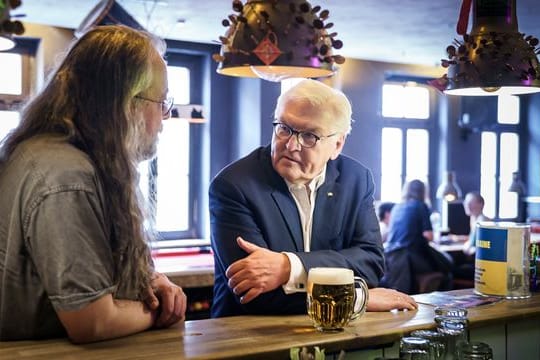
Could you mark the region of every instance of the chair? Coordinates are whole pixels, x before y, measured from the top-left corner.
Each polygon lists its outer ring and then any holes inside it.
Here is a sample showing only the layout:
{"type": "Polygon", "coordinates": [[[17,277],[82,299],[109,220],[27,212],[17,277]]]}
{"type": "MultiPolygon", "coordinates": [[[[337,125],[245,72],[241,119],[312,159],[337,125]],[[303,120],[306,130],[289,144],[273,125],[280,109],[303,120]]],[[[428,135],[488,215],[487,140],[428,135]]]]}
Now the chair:
{"type": "Polygon", "coordinates": [[[416,285],[418,293],[426,293],[436,291],[440,288],[443,281],[445,277],[444,273],[440,272],[429,272],[425,273],[416,275],[416,285]]]}

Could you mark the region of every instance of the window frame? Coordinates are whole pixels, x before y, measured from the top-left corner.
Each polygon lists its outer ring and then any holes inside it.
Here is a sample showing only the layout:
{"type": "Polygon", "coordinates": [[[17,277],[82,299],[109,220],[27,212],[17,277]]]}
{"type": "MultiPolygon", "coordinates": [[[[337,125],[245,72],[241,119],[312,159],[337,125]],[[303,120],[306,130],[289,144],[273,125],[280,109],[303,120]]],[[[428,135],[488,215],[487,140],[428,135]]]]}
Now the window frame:
{"type": "MultiPolygon", "coordinates": [[[[382,132],[384,128],[396,128],[401,130],[402,141],[401,144],[401,164],[400,175],[402,188],[407,180],[407,131],[410,129],[421,129],[427,131],[428,139],[428,162],[427,166],[428,172],[426,175],[427,179],[420,179],[427,182],[428,187],[431,180],[430,174],[432,173],[434,159],[436,158],[434,146],[436,142],[434,136],[437,124],[437,114],[436,97],[432,88],[425,84],[426,79],[419,79],[415,77],[409,77],[403,76],[398,79],[387,79],[381,84],[380,91],[381,95],[380,114],[380,122],[381,146],[383,146],[382,141],[382,132]],[[383,86],[389,84],[407,86],[406,83],[414,82],[418,86],[426,88],[428,92],[429,110],[428,118],[383,117],[382,113],[383,91],[383,86]]],[[[378,190],[381,189],[382,181],[382,158],[380,168],[381,169],[378,181],[378,190]]],[[[401,199],[386,199],[390,201],[398,201],[401,199]]],[[[379,198],[383,197],[379,190],[379,198]]]]}
{"type": "MultiPolygon", "coordinates": [[[[156,247],[163,247],[167,243],[174,244],[175,247],[183,246],[182,241],[189,247],[188,240],[205,238],[205,228],[206,218],[204,212],[199,211],[204,200],[203,188],[202,187],[203,167],[205,163],[203,160],[204,153],[200,151],[199,145],[203,143],[205,134],[204,128],[206,124],[190,124],[189,169],[189,178],[188,185],[189,189],[188,206],[188,229],[175,231],[159,231],[156,247]]],[[[165,57],[168,66],[172,66],[185,67],[189,69],[190,77],[190,102],[193,104],[202,104],[203,92],[202,84],[204,69],[203,63],[204,59],[202,56],[181,53],[172,48],[166,52],[165,57]]],[[[148,183],[150,201],[156,204],[157,192],[157,182],[155,177],[157,170],[157,159],[153,159],[149,164],[149,172],[148,183]]]]}
{"type": "Polygon", "coordinates": [[[0,110],[13,111],[18,111],[20,107],[36,90],[39,85],[41,85],[43,74],[39,72],[38,67],[37,55],[40,43],[40,39],[21,37],[16,37],[16,46],[2,53],[11,53],[21,55],[22,65],[21,69],[22,73],[22,83],[21,94],[8,94],[0,93],[0,110]]]}
{"type": "MultiPolygon", "coordinates": [[[[494,178],[494,194],[487,194],[486,189],[481,186],[480,191],[486,199],[486,203],[490,201],[489,197],[493,197],[494,210],[495,210],[494,214],[485,214],[494,219],[502,221],[513,221],[518,219],[520,215],[519,206],[520,208],[519,197],[517,200],[517,212],[515,217],[510,217],[500,218],[501,195],[500,197],[502,184],[501,179],[501,135],[505,133],[510,133],[516,135],[518,140],[518,152],[517,156],[518,172],[522,159],[522,150],[523,142],[522,133],[520,129],[522,121],[520,115],[518,124],[502,124],[498,122],[493,126],[490,129],[482,130],[482,133],[493,133],[495,137],[495,145],[496,149],[495,162],[496,160],[494,178]]],[[[506,176],[511,176],[511,174],[506,174],[506,176]]],[[[520,105],[520,113],[521,111],[521,103],[520,105]]]]}

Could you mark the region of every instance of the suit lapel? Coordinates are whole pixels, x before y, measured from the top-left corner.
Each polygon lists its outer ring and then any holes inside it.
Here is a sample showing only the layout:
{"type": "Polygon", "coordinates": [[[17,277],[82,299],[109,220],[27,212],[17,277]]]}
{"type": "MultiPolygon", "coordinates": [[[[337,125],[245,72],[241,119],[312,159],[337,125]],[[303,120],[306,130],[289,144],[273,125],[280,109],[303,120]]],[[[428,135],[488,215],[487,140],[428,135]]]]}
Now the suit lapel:
{"type": "Polygon", "coordinates": [[[329,240],[335,238],[336,224],[341,224],[341,220],[337,218],[342,215],[339,211],[340,199],[343,195],[339,184],[335,181],[339,173],[330,160],[327,166],[327,170],[325,182],[318,190],[316,198],[316,205],[314,210],[312,226],[311,245],[311,250],[318,250],[321,242],[324,242],[324,247],[327,248],[329,240]]]}
{"type": "Polygon", "coordinates": [[[294,240],[296,251],[304,251],[303,238],[303,232],[302,230],[298,212],[295,202],[289,194],[277,191],[272,192],[272,196],[281,213],[282,216],[287,225],[291,236],[294,240]]]}
{"type": "Polygon", "coordinates": [[[304,251],[303,238],[303,233],[298,210],[285,182],[277,172],[273,168],[271,164],[270,151],[270,146],[268,146],[262,154],[262,163],[267,175],[273,189],[271,195],[280,212],[282,217],[286,224],[290,235],[294,242],[295,250],[299,252],[304,251]]]}

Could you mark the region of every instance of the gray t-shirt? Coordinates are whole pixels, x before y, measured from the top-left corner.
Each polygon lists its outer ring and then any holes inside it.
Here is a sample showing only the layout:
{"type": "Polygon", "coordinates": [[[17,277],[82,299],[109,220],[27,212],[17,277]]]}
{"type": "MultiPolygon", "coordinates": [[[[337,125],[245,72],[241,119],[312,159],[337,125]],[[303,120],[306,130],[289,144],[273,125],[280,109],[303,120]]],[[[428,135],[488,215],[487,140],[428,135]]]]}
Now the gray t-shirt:
{"type": "Polygon", "coordinates": [[[20,144],[0,172],[0,340],[29,339],[63,336],[65,331],[54,310],[76,310],[114,290],[114,271],[112,254],[110,225],[107,218],[102,186],[93,164],[86,154],[66,142],[50,137],[37,137],[20,144]]]}

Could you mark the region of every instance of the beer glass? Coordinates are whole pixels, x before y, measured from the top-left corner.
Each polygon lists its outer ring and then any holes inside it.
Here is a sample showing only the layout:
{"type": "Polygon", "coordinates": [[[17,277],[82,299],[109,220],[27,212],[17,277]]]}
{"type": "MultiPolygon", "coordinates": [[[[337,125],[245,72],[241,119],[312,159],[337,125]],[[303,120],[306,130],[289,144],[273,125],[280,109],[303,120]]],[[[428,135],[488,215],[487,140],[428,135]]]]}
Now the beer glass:
{"type": "Polygon", "coordinates": [[[359,277],[355,277],[352,270],[345,268],[320,267],[310,269],[308,273],[307,288],[307,311],[309,316],[313,323],[314,327],[323,332],[331,332],[342,331],[344,327],[352,320],[356,319],[364,313],[367,305],[368,297],[368,288],[365,280],[359,277]]]}

